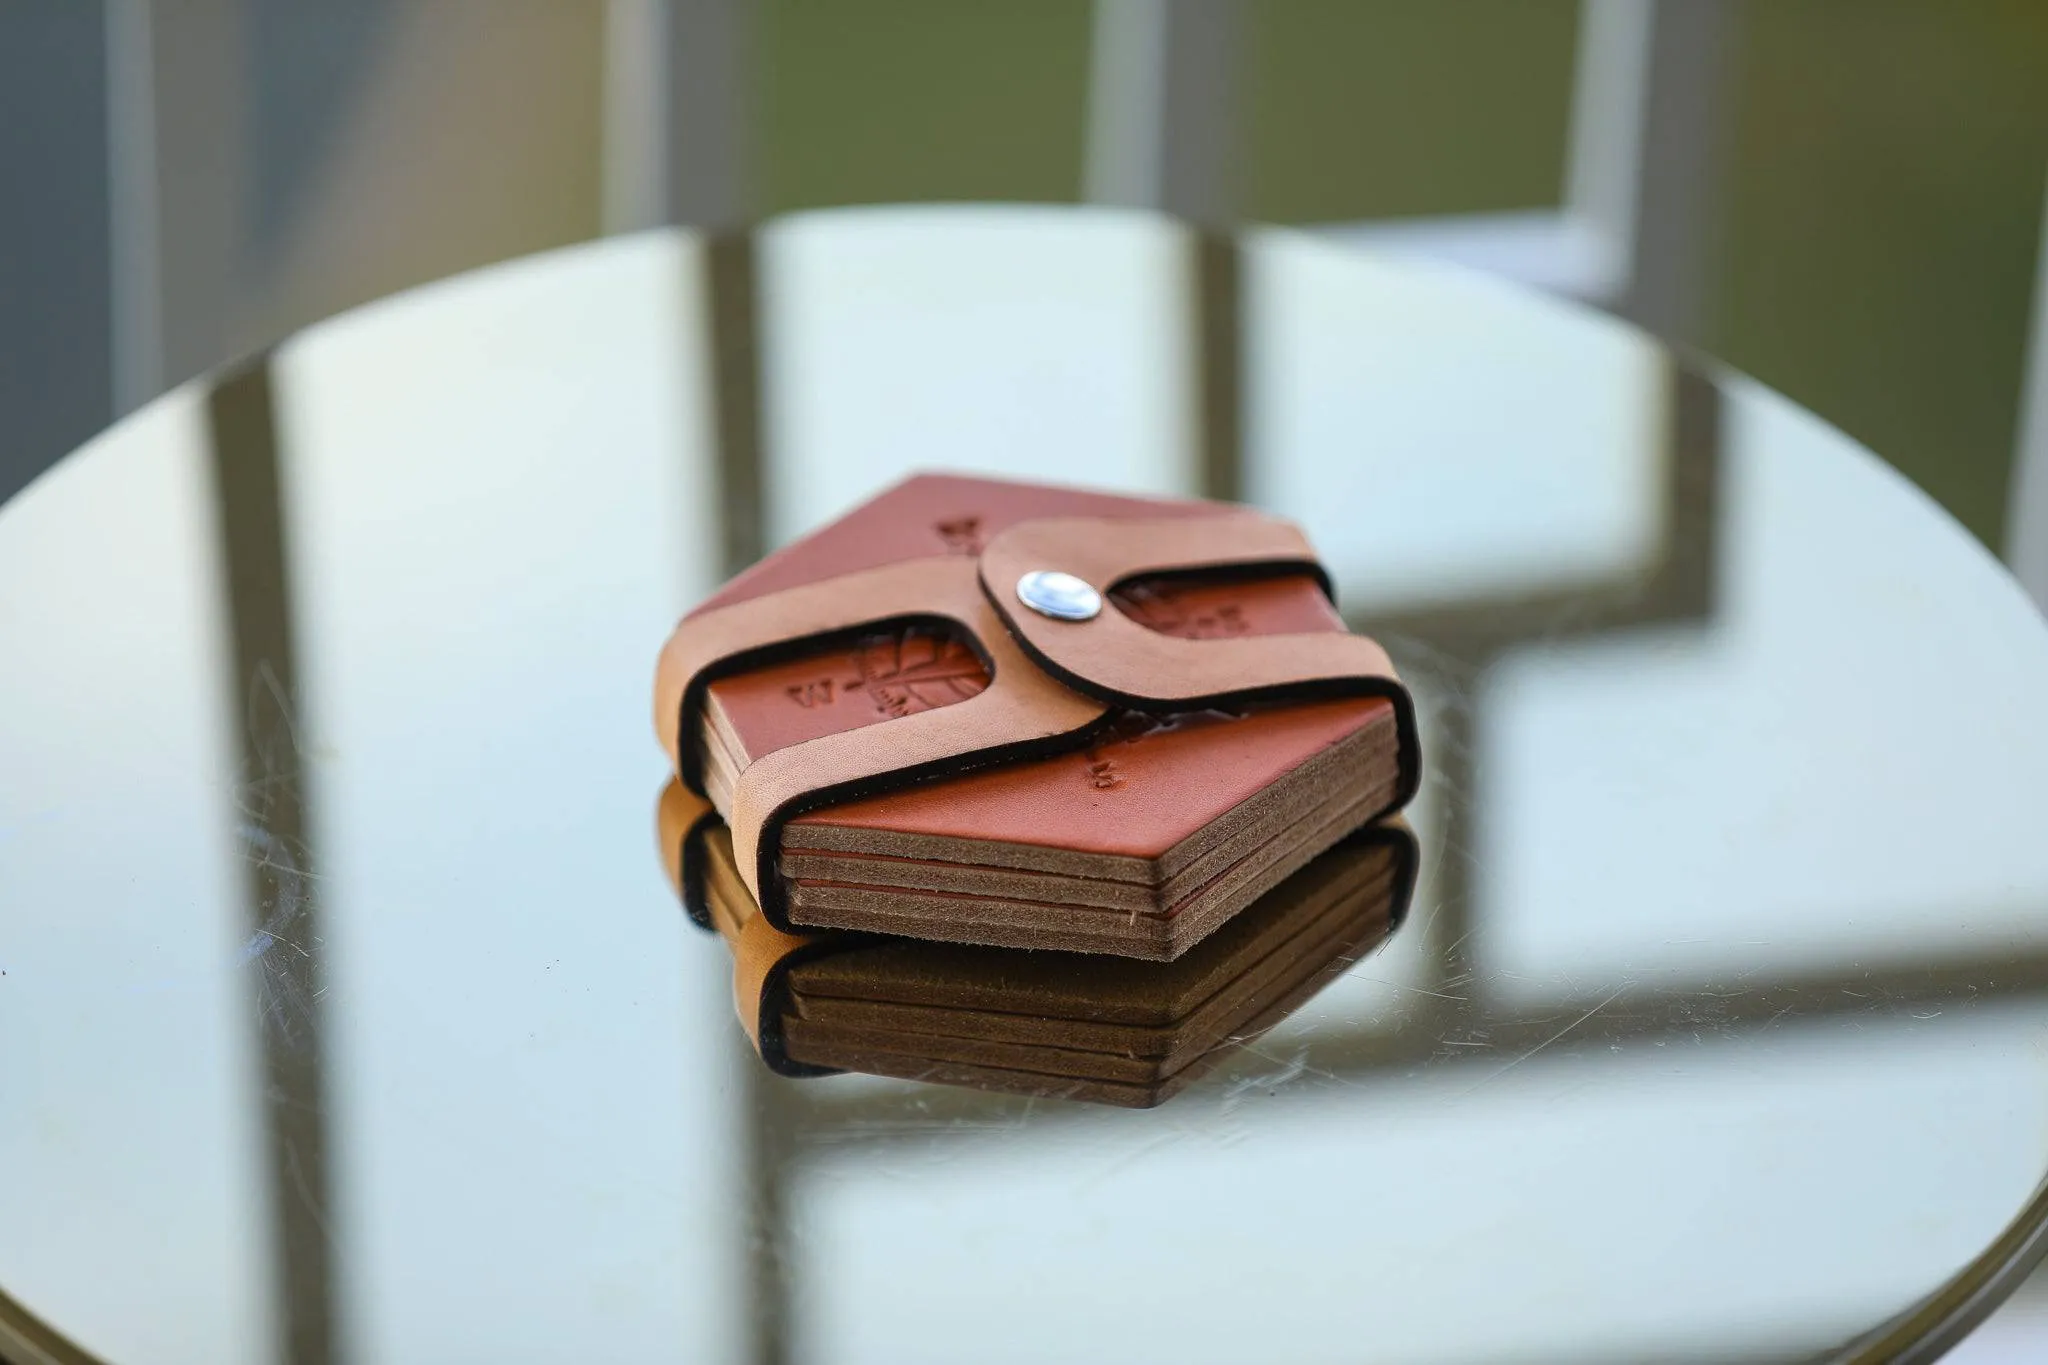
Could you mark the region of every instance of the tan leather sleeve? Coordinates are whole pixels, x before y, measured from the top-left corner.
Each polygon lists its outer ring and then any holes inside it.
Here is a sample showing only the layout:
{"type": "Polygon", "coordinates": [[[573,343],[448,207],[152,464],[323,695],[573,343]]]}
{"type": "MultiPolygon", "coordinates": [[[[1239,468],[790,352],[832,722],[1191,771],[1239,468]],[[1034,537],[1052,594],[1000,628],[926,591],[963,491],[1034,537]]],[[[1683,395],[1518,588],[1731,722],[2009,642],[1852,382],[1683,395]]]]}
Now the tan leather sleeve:
{"type": "Polygon", "coordinates": [[[1108,713],[1105,704],[1072,691],[1039,670],[1025,657],[981,593],[974,562],[958,556],[904,561],[778,592],[688,619],[675,631],[663,653],[657,677],[656,725],[683,775],[689,775],[684,709],[697,705],[692,685],[712,667],[761,649],[779,647],[862,624],[914,616],[946,618],[974,638],[988,662],[992,681],[981,693],[955,704],[796,744],[763,756],[739,775],[728,817],[741,876],[771,922],[786,926],[774,864],[781,824],[804,809],[867,791],[1033,752],[1085,735],[1108,713]]]}
{"type": "Polygon", "coordinates": [[[763,1050],[764,1032],[771,1046],[775,1043],[774,1028],[780,1012],[781,976],[786,965],[812,942],[812,938],[779,930],[757,914],[746,921],[731,946],[734,961],[733,988],[735,1009],[746,1033],[759,1052],[763,1050]]]}
{"type": "Polygon", "coordinates": [[[758,901],[780,910],[774,867],[781,823],[808,808],[893,785],[1041,751],[1063,739],[1083,736],[1107,714],[1107,707],[1056,682],[1027,660],[984,601],[971,611],[962,607],[990,662],[991,682],[981,693],[958,703],[803,742],[763,756],[748,767],[737,780],[729,820],[739,870],[758,901]]]}
{"type": "MultiPolygon", "coordinates": [[[[737,921],[707,917],[705,923],[723,936],[733,958],[732,990],[736,1014],[747,1037],[772,1068],[784,1074],[821,1074],[830,1069],[797,1065],[784,1054],[779,1037],[779,1022],[786,1002],[785,979],[788,967],[798,960],[826,953],[859,940],[849,936],[787,933],[767,923],[753,906],[740,907],[737,921]]],[[[705,822],[716,822],[716,815],[703,800],[672,782],[661,797],[658,820],[664,865],[673,884],[681,888],[686,876],[678,861],[683,838],[705,822]]],[[[729,865],[730,851],[722,837],[700,843],[695,856],[729,865]]]]}
{"type": "Polygon", "coordinates": [[[657,736],[690,787],[683,705],[701,700],[690,695],[693,685],[715,666],[755,652],[894,618],[946,616],[949,608],[973,607],[960,587],[974,575],[974,562],[954,555],[905,560],[804,584],[693,615],[680,622],[662,650],[657,666],[654,719],[657,736]]]}

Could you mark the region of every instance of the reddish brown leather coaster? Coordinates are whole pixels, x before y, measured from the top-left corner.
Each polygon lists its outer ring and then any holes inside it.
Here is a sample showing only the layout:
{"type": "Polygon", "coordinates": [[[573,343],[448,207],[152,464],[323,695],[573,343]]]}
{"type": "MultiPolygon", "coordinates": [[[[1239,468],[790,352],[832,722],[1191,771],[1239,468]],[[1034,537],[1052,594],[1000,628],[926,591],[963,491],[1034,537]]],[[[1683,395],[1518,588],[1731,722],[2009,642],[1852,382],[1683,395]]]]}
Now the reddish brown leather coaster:
{"type": "Polygon", "coordinates": [[[1398,821],[1355,831],[1269,892],[1188,953],[1171,963],[1138,962],[1111,956],[968,946],[827,932],[786,936],[762,921],[734,866],[730,838],[720,826],[688,844],[694,869],[681,860],[684,832],[696,826],[702,804],[675,786],[664,797],[662,846],[673,883],[701,885],[708,918],[736,953],[735,1005],[767,1062],[786,1075],[849,1071],[1134,1107],[1156,1105],[1189,1084],[1241,1042],[1284,1018],[1336,975],[1381,944],[1404,915],[1418,863],[1414,838],[1398,821]]]}
{"type": "Polygon", "coordinates": [[[1129,498],[984,480],[922,475],[748,571],[685,621],[666,656],[657,719],[683,773],[733,822],[743,880],[777,928],[835,927],[992,945],[1073,949],[1170,961],[1343,835],[1404,802],[1417,779],[1412,710],[1376,646],[1345,631],[1298,531],[1219,504],[1129,498]],[[1026,561],[1036,543],[1061,548],[1103,581],[1099,617],[1084,623],[1040,621],[989,581],[991,541],[1003,548],[1002,575],[1026,561]],[[914,568],[950,556],[976,566],[989,611],[947,586],[919,616],[916,593],[888,583],[957,581],[914,568]],[[1061,680],[1006,709],[991,706],[992,650],[1011,669],[1051,668],[1061,680]],[[1092,690],[1091,675],[1130,690],[1147,714],[1124,714],[1081,696],[1044,710],[1063,683],[1092,690]],[[700,619],[699,639],[727,639],[744,652],[713,668],[717,647],[685,643],[700,619]],[[955,709],[1003,721],[932,726],[955,709]],[[1120,557],[1146,572],[1114,580],[1120,557]]]}

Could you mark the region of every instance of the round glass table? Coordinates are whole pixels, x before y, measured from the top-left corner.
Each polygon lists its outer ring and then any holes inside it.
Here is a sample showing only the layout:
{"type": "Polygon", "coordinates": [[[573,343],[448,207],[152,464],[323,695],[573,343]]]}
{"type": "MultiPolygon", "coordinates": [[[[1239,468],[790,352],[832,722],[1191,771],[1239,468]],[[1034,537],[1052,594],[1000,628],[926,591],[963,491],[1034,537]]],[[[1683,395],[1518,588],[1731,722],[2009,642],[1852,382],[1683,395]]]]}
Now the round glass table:
{"type": "Polygon", "coordinates": [[[1838,432],[1745,378],[1687,364],[1610,319],[1446,270],[1387,263],[1274,230],[1211,238],[1139,214],[968,207],[801,215],[738,238],[642,235],[513,263],[365,307],[151,405],[59,464],[0,513],[0,1358],[134,1362],[1345,1360],[1464,1362],[1930,1359],[1983,1316],[2039,1256],[2048,1160],[2048,628],[1995,562],[1925,498],[1838,432]],[[651,834],[665,764],[647,723],[653,658],[673,619],[731,571],[919,468],[1247,500],[1301,521],[1328,559],[1348,618],[1388,643],[1420,698],[1427,758],[1419,888],[1391,941],[1167,1105],[1136,1113],[855,1075],[791,1082],[765,1072],[733,1019],[726,951],[678,911],[651,834]]]}

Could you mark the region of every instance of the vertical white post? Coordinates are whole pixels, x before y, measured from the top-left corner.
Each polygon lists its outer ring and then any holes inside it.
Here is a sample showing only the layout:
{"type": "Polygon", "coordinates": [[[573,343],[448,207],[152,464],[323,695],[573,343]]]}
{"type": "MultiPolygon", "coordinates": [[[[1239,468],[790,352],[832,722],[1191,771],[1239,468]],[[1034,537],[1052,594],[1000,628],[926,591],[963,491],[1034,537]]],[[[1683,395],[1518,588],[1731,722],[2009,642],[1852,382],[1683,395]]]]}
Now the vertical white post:
{"type": "Polygon", "coordinates": [[[608,234],[641,230],[666,222],[671,169],[668,163],[668,13],[663,0],[607,0],[603,80],[604,110],[602,160],[603,230],[608,234]]]}
{"type": "Polygon", "coordinates": [[[606,232],[634,231],[668,222],[719,231],[737,228],[748,222],[752,189],[748,176],[750,112],[746,99],[751,14],[745,0],[607,0],[605,53],[604,222],[606,232]]]}
{"type": "Polygon", "coordinates": [[[237,301],[245,226],[246,103],[241,0],[192,0],[174,7],[151,6],[146,0],[108,0],[108,38],[111,259],[115,407],[121,412],[228,358],[235,344],[232,322],[237,301]]]}
{"type": "Polygon", "coordinates": [[[1653,13],[1647,0],[1582,0],[1567,156],[1564,210],[1572,231],[1582,234],[1597,264],[1588,291],[1594,298],[1608,299],[1622,292],[1632,261],[1653,13]]]}
{"type": "Polygon", "coordinates": [[[1728,71],[1732,57],[1734,17],[1727,0],[1586,0],[1582,17],[1565,198],[1568,218],[1590,230],[1605,280],[1594,292],[1618,314],[1666,338],[1695,342],[1701,325],[1722,139],[1728,112],[1728,71]]]}
{"type": "Polygon", "coordinates": [[[749,53],[752,10],[746,0],[668,0],[666,108],[669,139],[666,151],[667,211],[671,222],[727,231],[745,225],[750,216],[753,189],[749,175],[749,53]]]}
{"type": "Polygon", "coordinates": [[[1096,0],[1083,193],[1090,202],[1160,209],[1200,224],[1219,225],[1229,220],[1235,198],[1232,181],[1238,18],[1233,0],[1096,0]]]}
{"type": "Polygon", "coordinates": [[[162,328],[157,249],[158,219],[153,59],[151,53],[152,12],[147,0],[107,0],[107,60],[111,366],[114,413],[121,414],[138,406],[163,388],[162,328]]]}
{"type": "Polygon", "coordinates": [[[2006,558],[2016,576],[2044,611],[2048,611],[2048,211],[2044,211],[2041,245],[2036,264],[2032,320],[2023,373],[2017,447],[2008,502],[2006,558]]]}

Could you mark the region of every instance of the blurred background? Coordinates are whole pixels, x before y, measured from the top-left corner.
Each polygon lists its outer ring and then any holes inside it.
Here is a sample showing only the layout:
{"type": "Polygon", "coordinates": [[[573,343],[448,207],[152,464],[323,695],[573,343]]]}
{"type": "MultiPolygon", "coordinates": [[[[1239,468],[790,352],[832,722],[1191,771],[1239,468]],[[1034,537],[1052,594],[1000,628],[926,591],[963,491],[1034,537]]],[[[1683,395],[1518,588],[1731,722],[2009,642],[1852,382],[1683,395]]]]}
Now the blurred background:
{"type": "MultiPolygon", "coordinates": [[[[1756,375],[1864,441],[1926,490],[2048,602],[2048,5],[2035,0],[855,0],[368,0],[310,6],[273,0],[0,0],[0,499],[116,418],[178,382],[333,313],[427,281],[513,257],[670,223],[727,231],[779,214],[847,204],[987,200],[1149,206],[1207,225],[1280,222],[1370,251],[1449,259],[1609,311],[1756,375]]],[[[2030,1291],[1955,1359],[2044,1359],[2048,1292],[2030,1291]]]]}
{"type": "Polygon", "coordinates": [[[725,228],[808,207],[893,201],[1010,200],[1151,205],[1207,223],[1283,222],[1384,250],[1450,257],[1607,308],[1759,376],[1875,448],[2048,594],[2048,484],[2027,474],[2048,452],[2048,346],[2034,348],[2048,167],[2048,7],[2031,0],[987,0],[371,0],[308,7],[279,0],[0,0],[0,495],[163,388],[334,312],[428,280],[526,253],[670,222],[725,228]]]}

